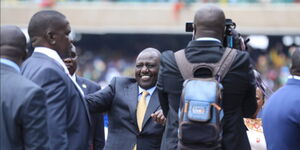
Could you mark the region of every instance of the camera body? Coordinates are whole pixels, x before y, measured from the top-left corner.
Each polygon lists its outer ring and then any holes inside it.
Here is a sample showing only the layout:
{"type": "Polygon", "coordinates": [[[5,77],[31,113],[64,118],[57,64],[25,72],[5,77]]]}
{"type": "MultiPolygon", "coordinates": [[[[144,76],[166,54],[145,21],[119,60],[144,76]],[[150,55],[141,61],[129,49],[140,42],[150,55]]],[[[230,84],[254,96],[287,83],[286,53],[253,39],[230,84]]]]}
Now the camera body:
{"type": "Polygon", "coordinates": [[[239,36],[239,33],[235,30],[236,26],[236,24],[230,19],[225,19],[225,27],[224,38],[223,43],[224,47],[234,48],[234,44],[235,45],[237,44],[233,42],[236,42],[234,41],[234,37],[239,36]]]}
{"type": "MultiPolygon", "coordinates": [[[[236,26],[236,24],[230,19],[225,19],[225,24],[223,44],[224,47],[234,48],[242,50],[246,50],[246,44],[249,40],[244,41],[240,34],[235,30],[236,26]]],[[[185,31],[188,32],[193,32],[194,30],[194,26],[193,22],[186,22],[185,31]]]]}

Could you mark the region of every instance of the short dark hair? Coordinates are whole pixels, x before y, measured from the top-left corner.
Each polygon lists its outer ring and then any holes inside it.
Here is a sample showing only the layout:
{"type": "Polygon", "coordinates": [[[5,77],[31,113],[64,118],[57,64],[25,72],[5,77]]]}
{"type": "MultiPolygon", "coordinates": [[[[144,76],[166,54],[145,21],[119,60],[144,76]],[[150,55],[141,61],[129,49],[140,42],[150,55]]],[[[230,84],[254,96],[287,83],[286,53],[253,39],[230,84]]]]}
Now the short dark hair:
{"type": "Polygon", "coordinates": [[[61,13],[57,11],[53,10],[42,10],[33,15],[29,23],[28,29],[28,33],[30,37],[31,38],[36,36],[41,37],[42,37],[49,28],[56,28],[57,22],[58,22],[66,17],[61,13]]]}
{"type": "Polygon", "coordinates": [[[291,74],[294,75],[300,76],[300,49],[296,49],[293,54],[291,58],[291,62],[292,62],[291,68],[290,71],[291,69],[291,74]]]}
{"type": "Polygon", "coordinates": [[[6,58],[11,60],[15,62],[20,65],[20,59],[24,60],[26,56],[26,38],[24,34],[20,28],[14,25],[5,25],[0,27],[1,29],[0,35],[1,39],[0,46],[0,57],[6,58]]]}

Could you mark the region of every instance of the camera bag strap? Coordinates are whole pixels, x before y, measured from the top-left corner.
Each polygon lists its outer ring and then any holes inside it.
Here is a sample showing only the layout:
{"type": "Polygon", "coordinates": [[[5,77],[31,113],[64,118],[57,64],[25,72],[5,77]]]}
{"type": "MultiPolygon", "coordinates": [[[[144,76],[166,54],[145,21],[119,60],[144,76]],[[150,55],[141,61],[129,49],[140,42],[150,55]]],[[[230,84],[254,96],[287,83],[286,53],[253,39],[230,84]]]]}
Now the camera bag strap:
{"type": "Polygon", "coordinates": [[[196,70],[200,68],[205,67],[211,70],[213,74],[213,77],[217,77],[215,78],[220,82],[225,76],[229,70],[237,54],[237,50],[235,49],[230,48],[226,48],[224,52],[222,57],[219,62],[215,63],[191,63],[187,60],[184,49],[178,51],[174,53],[175,58],[177,65],[184,80],[195,77],[193,75],[196,70]]]}

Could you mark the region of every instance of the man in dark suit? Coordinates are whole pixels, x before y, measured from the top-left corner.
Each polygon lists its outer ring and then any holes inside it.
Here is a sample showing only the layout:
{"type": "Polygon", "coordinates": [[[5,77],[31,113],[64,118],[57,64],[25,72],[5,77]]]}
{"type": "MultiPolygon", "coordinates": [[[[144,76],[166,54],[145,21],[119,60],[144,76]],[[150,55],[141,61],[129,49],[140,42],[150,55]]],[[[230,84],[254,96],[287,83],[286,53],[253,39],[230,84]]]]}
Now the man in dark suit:
{"type": "MultiPolygon", "coordinates": [[[[76,52],[76,48],[77,47],[73,46],[72,51],[69,57],[64,59],[64,63],[65,63],[69,71],[72,78],[76,81],[83,91],[85,95],[93,93],[101,89],[100,85],[92,81],[82,77],[76,75],[75,73],[77,69],[77,62],[78,56],[76,52]]],[[[100,113],[94,113],[96,114],[91,114],[92,124],[90,139],[89,140],[90,150],[102,150],[104,146],[105,142],[104,133],[104,128],[103,115],[100,113]]]]}
{"type": "Polygon", "coordinates": [[[47,122],[51,149],[56,150],[88,150],[88,141],[90,125],[90,118],[88,108],[86,102],[83,98],[83,92],[76,82],[72,80],[66,67],[62,59],[69,56],[72,45],[69,36],[70,31],[71,31],[69,23],[64,15],[56,11],[50,10],[43,10],[45,11],[40,11],[33,15],[29,24],[28,31],[33,47],[35,48],[32,56],[27,59],[22,66],[22,74],[26,77],[42,87],[46,94],[47,98],[46,106],[47,108],[47,122]]]}
{"type": "Polygon", "coordinates": [[[93,94],[86,96],[89,104],[90,111],[95,112],[107,112],[109,120],[108,137],[104,149],[109,150],[159,150],[162,135],[164,128],[161,124],[155,122],[155,120],[161,123],[163,123],[165,119],[160,108],[156,87],[157,76],[159,69],[160,53],[158,50],[151,48],[147,48],[139,54],[136,60],[135,78],[118,77],[112,79],[111,83],[104,89],[93,94]]]}
{"type": "MultiPolygon", "coordinates": [[[[243,117],[250,117],[256,112],[255,85],[253,73],[250,67],[249,55],[245,52],[239,51],[229,71],[225,77],[221,82],[224,88],[223,93],[222,107],[224,110],[224,117],[222,121],[223,127],[223,131],[222,148],[225,150],[250,150],[250,147],[246,132],[246,128],[243,123],[243,117]]],[[[205,5],[196,12],[194,19],[194,36],[192,41],[187,46],[185,50],[185,55],[190,63],[217,63],[221,58],[224,52],[224,49],[222,45],[225,25],[225,15],[221,9],[212,5],[205,5]]],[[[176,150],[178,141],[177,137],[178,125],[178,112],[182,87],[184,80],[179,70],[172,51],[167,51],[162,54],[159,78],[157,87],[159,92],[159,97],[162,109],[167,119],[166,128],[163,137],[161,149],[164,150],[176,150]]],[[[194,74],[195,77],[208,77],[209,74],[203,70],[197,70],[194,74]]]]}
{"type": "Polygon", "coordinates": [[[45,94],[42,89],[31,81],[21,76],[19,67],[26,58],[26,40],[25,36],[19,28],[15,26],[1,26],[0,63],[1,82],[0,114],[0,150],[44,150],[48,149],[48,136],[46,118],[46,105],[45,107],[46,99],[45,94]]]}
{"type": "Polygon", "coordinates": [[[266,103],[263,112],[263,127],[267,145],[267,150],[298,150],[300,147],[300,111],[299,107],[300,101],[300,50],[298,49],[293,53],[292,58],[291,75],[285,85],[274,93],[269,99],[266,103]]]}

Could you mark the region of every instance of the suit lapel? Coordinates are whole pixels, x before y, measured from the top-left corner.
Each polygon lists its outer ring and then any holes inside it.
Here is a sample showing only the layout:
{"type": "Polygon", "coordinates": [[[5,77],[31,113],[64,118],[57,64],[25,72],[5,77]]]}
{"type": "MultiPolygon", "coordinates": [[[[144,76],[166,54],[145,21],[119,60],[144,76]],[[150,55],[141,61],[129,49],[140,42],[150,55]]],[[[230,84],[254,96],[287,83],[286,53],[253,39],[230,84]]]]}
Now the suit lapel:
{"type": "MultiPolygon", "coordinates": [[[[36,52],[34,52],[31,57],[41,58],[47,60],[48,60],[53,64],[54,64],[64,73],[65,73],[66,77],[69,82],[71,82],[72,85],[78,93],[80,97],[80,99],[83,103],[84,106],[87,113],[87,115],[90,125],[92,125],[92,122],[88,107],[88,105],[85,99],[81,94],[79,90],[73,82],[72,80],[65,72],[64,69],[58,62],[44,54],[36,52]]],[[[81,86],[80,88],[82,89],[81,86]]]]}
{"type": "Polygon", "coordinates": [[[86,83],[85,83],[83,79],[82,79],[76,75],[76,81],[84,93],[85,95],[89,94],[88,88],[86,83]]]}
{"type": "Polygon", "coordinates": [[[130,115],[132,118],[135,124],[137,125],[136,111],[138,95],[138,88],[137,83],[132,83],[134,84],[130,84],[126,90],[128,91],[124,92],[127,94],[125,95],[127,100],[128,108],[129,106],[130,115]]]}
{"type": "Polygon", "coordinates": [[[158,99],[158,93],[156,88],[155,91],[153,93],[147,106],[147,108],[144,118],[142,127],[144,128],[145,125],[148,120],[151,119],[151,114],[155,112],[160,105],[158,99]]]}
{"type": "MultiPolygon", "coordinates": [[[[84,97],[81,96],[83,95],[81,95],[79,90],[75,87],[75,88],[79,94],[80,96],[86,111],[87,111],[87,114],[90,125],[92,125],[92,119],[90,115],[90,112],[89,111],[87,102],[84,97]]],[[[85,88],[82,87],[83,83],[84,85],[84,80],[81,79],[76,76],[76,81],[79,86],[86,96],[87,92],[88,94],[87,87],[85,88]]]]}

